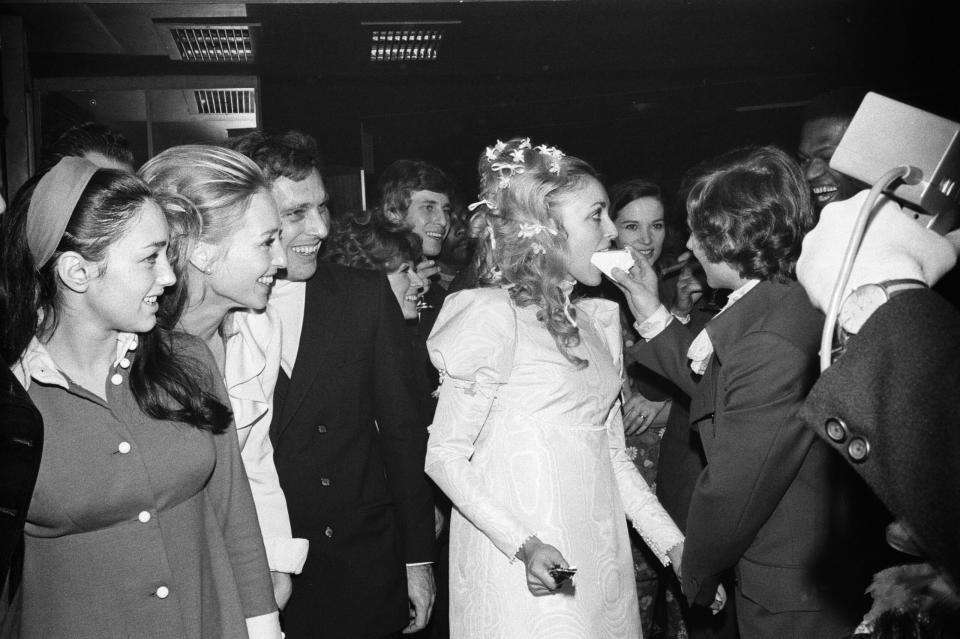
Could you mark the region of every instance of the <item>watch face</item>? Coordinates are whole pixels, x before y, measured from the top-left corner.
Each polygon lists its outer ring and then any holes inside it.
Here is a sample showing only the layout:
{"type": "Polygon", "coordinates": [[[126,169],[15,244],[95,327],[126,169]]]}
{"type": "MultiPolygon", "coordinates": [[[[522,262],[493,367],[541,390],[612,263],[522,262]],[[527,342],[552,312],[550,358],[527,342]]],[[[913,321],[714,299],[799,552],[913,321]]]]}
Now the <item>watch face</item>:
{"type": "Polygon", "coordinates": [[[888,298],[886,291],[881,286],[874,284],[869,284],[858,287],[844,300],[839,313],[838,318],[841,327],[849,334],[855,334],[859,332],[863,325],[876,309],[886,302],[888,298]]]}

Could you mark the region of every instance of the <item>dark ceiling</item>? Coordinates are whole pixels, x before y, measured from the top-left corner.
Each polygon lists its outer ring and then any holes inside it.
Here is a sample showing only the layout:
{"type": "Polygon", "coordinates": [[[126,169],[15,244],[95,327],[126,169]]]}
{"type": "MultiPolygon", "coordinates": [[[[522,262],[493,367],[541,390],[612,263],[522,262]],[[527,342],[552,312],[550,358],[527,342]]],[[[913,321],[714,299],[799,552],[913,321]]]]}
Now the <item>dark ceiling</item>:
{"type": "Polygon", "coordinates": [[[342,165],[361,166],[361,128],[368,137],[367,158],[377,170],[398,156],[422,157],[447,167],[472,191],[472,166],[482,145],[518,134],[533,136],[594,161],[613,180],[642,172],[669,183],[694,162],[738,144],[770,141],[794,147],[802,104],[818,92],[842,85],[860,85],[956,119],[959,110],[951,95],[955,29],[930,6],[874,0],[638,0],[632,2],[570,1],[563,2],[231,3],[6,3],[0,12],[22,16],[28,34],[31,69],[35,77],[248,74],[260,76],[262,121],[266,129],[300,128],[317,136],[329,161],[342,165]],[[261,24],[256,62],[249,65],[195,64],[168,59],[153,24],[154,19],[244,18],[261,24]],[[452,21],[437,60],[429,63],[371,63],[368,22],[452,21]]]}

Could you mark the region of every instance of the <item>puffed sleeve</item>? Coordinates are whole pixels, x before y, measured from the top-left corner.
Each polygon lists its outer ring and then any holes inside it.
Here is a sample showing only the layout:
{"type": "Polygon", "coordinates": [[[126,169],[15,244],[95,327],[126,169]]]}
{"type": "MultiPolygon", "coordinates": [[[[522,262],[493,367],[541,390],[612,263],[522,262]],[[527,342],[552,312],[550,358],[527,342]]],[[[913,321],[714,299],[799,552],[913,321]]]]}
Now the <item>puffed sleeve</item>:
{"type": "MultiPolygon", "coordinates": [[[[265,633],[258,632],[258,636],[279,636],[279,621],[263,543],[250,488],[241,458],[235,427],[231,424],[227,431],[213,436],[216,450],[216,465],[205,489],[220,527],[236,582],[243,614],[246,619],[265,616],[269,630],[265,633]]],[[[209,350],[197,339],[186,351],[200,366],[205,389],[213,393],[229,407],[229,398],[209,350]]]]}
{"type": "MultiPolygon", "coordinates": [[[[622,419],[620,400],[618,398],[608,415],[606,422],[612,466],[627,516],[651,550],[664,565],[670,564],[667,552],[683,541],[683,535],[640,474],[634,463],[627,454],[622,419]]],[[[622,366],[622,336],[619,312],[615,303],[604,300],[586,300],[581,303],[602,335],[617,368],[622,366]]]]}
{"type": "Polygon", "coordinates": [[[534,534],[486,485],[484,479],[471,464],[475,444],[484,426],[499,389],[510,377],[516,340],[517,322],[509,295],[501,289],[475,289],[458,292],[446,299],[427,344],[431,360],[440,374],[441,384],[438,390],[438,403],[433,423],[430,427],[425,467],[427,473],[468,520],[483,532],[511,560],[525,541],[534,534]]]}

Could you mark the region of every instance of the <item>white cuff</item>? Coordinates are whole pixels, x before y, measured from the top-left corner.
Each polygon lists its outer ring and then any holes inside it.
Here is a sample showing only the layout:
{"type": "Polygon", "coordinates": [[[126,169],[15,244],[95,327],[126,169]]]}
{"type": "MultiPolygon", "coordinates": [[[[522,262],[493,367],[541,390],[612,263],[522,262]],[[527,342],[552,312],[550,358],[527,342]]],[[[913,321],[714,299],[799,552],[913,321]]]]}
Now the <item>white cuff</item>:
{"type": "Polygon", "coordinates": [[[418,562],[416,563],[407,563],[406,566],[407,568],[411,567],[424,566],[429,566],[433,565],[434,562],[418,562]]]}
{"type": "Polygon", "coordinates": [[[249,639],[281,639],[282,636],[279,619],[279,612],[275,611],[274,612],[245,619],[249,639]]]}
{"type": "Polygon", "coordinates": [[[662,303],[654,313],[649,316],[643,323],[634,323],[634,327],[644,340],[649,341],[661,333],[672,321],[674,317],[662,303]]]}
{"type": "Polygon", "coordinates": [[[305,539],[275,537],[264,540],[265,548],[269,567],[271,571],[281,572],[300,575],[307,556],[309,545],[309,541],[305,539]]]}

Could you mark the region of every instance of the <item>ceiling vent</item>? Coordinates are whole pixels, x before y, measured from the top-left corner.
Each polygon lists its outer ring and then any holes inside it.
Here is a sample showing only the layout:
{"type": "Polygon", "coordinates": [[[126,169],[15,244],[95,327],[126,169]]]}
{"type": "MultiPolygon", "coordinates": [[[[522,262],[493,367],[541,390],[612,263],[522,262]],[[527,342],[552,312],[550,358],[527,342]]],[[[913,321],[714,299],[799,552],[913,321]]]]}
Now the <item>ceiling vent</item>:
{"type": "Polygon", "coordinates": [[[171,59],[193,62],[246,63],[255,62],[259,24],[249,23],[245,24],[231,23],[215,24],[207,23],[203,24],[168,21],[159,19],[154,21],[163,41],[168,54],[171,59]]]}
{"type": "Polygon", "coordinates": [[[460,21],[433,21],[431,22],[366,22],[361,24],[370,30],[370,61],[375,63],[390,62],[426,62],[438,60],[440,48],[452,25],[459,25],[460,21]]]}
{"type": "Polygon", "coordinates": [[[201,89],[193,91],[198,115],[251,115],[256,113],[255,89],[246,88],[244,89],[201,89]]]}

